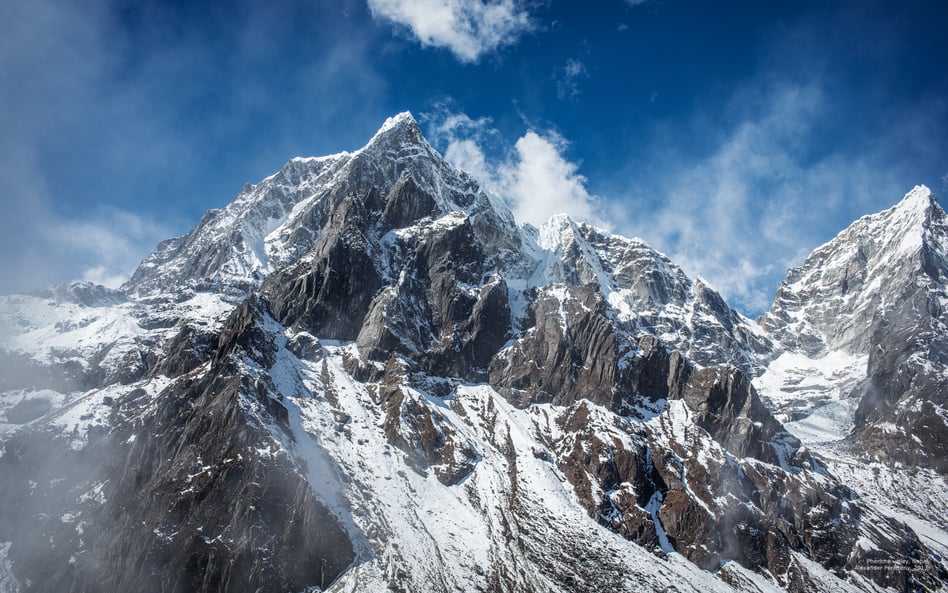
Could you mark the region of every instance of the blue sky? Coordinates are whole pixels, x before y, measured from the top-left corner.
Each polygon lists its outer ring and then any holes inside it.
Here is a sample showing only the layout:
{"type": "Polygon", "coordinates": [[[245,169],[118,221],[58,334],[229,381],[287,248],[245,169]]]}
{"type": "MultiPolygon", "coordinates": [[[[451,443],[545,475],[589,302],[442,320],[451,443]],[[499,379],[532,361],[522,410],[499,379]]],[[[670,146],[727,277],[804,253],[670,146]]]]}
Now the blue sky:
{"type": "Polygon", "coordinates": [[[751,315],[766,308],[787,268],[861,215],[890,206],[915,184],[924,183],[943,196],[948,192],[948,8],[944,2],[735,2],[598,0],[589,4],[560,0],[291,0],[278,4],[241,0],[231,3],[92,0],[37,0],[0,4],[0,122],[1,292],[20,291],[84,278],[116,285],[161,239],[188,232],[205,209],[229,203],[243,185],[274,173],[290,156],[324,154],[360,147],[389,115],[410,109],[438,149],[508,198],[521,219],[535,222],[559,210],[629,235],[639,236],[724,292],[732,303],[751,315]]]}

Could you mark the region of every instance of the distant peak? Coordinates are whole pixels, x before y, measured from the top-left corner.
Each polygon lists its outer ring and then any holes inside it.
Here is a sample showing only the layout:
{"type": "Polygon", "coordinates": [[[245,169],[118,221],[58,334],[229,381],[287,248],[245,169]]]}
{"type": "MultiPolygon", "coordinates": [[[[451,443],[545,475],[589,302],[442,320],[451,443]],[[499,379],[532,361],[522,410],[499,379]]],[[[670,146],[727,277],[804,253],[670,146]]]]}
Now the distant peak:
{"type": "Polygon", "coordinates": [[[555,214],[544,223],[537,229],[539,244],[543,249],[554,250],[573,241],[575,237],[574,222],[567,214],[555,214]]]}
{"type": "Polygon", "coordinates": [[[544,226],[547,226],[557,228],[564,228],[573,226],[574,222],[568,214],[562,213],[558,213],[551,216],[544,226]]]}
{"type": "Polygon", "coordinates": [[[574,235],[576,223],[570,216],[564,213],[559,213],[553,215],[538,229],[542,240],[552,245],[561,243],[564,237],[574,235]]]}

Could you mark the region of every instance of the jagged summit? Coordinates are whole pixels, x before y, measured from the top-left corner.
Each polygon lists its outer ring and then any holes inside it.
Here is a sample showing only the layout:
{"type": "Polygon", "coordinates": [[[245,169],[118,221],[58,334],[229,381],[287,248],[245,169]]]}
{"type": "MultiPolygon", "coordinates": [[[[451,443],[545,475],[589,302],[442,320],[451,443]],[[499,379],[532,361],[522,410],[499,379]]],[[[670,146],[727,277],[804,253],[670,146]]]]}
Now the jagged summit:
{"type": "MultiPolygon", "coordinates": [[[[360,266],[371,284],[381,286],[392,274],[392,264],[379,257],[391,240],[387,233],[413,234],[406,229],[457,211],[465,214],[472,232],[491,258],[490,269],[503,273],[513,310],[512,329],[523,328],[528,317],[524,291],[559,283],[571,286],[593,283],[615,317],[631,332],[656,335],[704,366],[724,359],[749,372],[757,364],[755,352],[767,350],[754,326],[726,304],[719,294],[701,282],[693,283],[678,266],[639,239],[628,239],[557,214],[539,229],[518,226],[503,200],[484,191],[472,177],[448,164],[425,140],[414,117],[408,111],[389,118],[363,148],[330,156],[292,159],[277,173],[243,190],[231,204],[219,211],[209,211],[189,235],[163,242],[141,265],[124,288],[132,295],[152,296],[186,287],[200,291],[219,291],[240,297],[263,286],[268,277],[270,287],[304,271],[294,263],[328,256],[326,238],[337,234],[341,228],[358,228],[359,241],[369,244],[372,255],[360,266]]],[[[341,335],[349,336],[353,330],[340,327],[341,335]]]]}
{"type": "Polygon", "coordinates": [[[409,110],[397,114],[386,119],[374,136],[373,141],[381,136],[391,134],[403,134],[417,140],[420,136],[420,128],[417,121],[409,110]]]}
{"type": "Polygon", "coordinates": [[[284,171],[294,163],[310,163],[348,158],[374,148],[395,143],[402,145],[413,144],[430,148],[420,129],[418,123],[410,112],[406,111],[388,118],[364,146],[353,151],[343,151],[329,155],[317,156],[293,156],[283,168],[284,171]]]}
{"type": "Polygon", "coordinates": [[[771,309],[758,320],[783,348],[812,355],[825,354],[832,350],[842,350],[849,353],[866,352],[874,313],[895,302],[899,291],[916,284],[920,289],[944,276],[944,263],[938,264],[939,253],[943,261],[948,241],[945,213],[928,187],[920,185],[909,192],[894,206],[879,213],[862,217],[827,243],[813,251],[801,267],[791,269],[778,291],[771,309]]]}
{"type": "Polygon", "coordinates": [[[559,285],[573,286],[594,285],[608,305],[612,316],[634,334],[646,334],[658,337],[668,346],[680,350],[700,365],[709,365],[725,360],[749,373],[757,366],[756,353],[768,351],[766,340],[752,322],[730,307],[715,290],[702,281],[693,281],[675,263],[640,239],[625,237],[560,214],[554,216],[533,233],[527,234],[535,245],[533,255],[539,262],[529,281],[530,286],[543,287],[559,285]]]}
{"type": "MultiPolygon", "coordinates": [[[[186,286],[199,290],[232,291],[238,295],[257,288],[269,273],[292,261],[314,246],[320,227],[339,223],[330,216],[346,203],[354,205],[356,200],[366,216],[381,218],[385,230],[410,224],[426,216],[434,218],[452,211],[463,211],[470,215],[479,233],[497,235],[502,250],[515,247],[517,233],[510,210],[501,202],[485,193],[474,179],[450,165],[427,143],[411,113],[405,112],[388,119],[366,145],[354,151],[319,157],[296,157],[287,162],[281,170],[256,184],[248,184],[232,203],[220,210],[209,210],[190,234],[163,242],[142,263],[122,289],[134,295],[147,296],[186,286]]],[[[345,205],[346,216],[356,215],[352,208],[345,205]]]]}
{"type": "Polygon", "coordinates": [[[913,189],[906,193],[903,197],[893,208],[897,209],[917,211],[925,211],[937,209],[942,210],[936,196],[930,188],[922,183],[913,187],[913,189]]]}
{"type": "Polygon", "coordinates": [[[360,154],[373,151],[377,157],[386,153],[397,158],[404,158],[408,152],[414,151],[418,154],[435,157],[440,159],[440,155],[433,149],[424,136],[418,123],[410,112],[406,111],[387,118],[368,142],[355,153],[360,154]]]}

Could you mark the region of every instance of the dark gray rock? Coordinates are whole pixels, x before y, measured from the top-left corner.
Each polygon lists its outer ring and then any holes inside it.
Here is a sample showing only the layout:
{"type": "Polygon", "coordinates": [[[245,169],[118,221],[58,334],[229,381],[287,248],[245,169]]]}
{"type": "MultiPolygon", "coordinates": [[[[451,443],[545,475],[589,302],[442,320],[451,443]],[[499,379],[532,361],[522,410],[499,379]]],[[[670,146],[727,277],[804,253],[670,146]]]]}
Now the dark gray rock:
{"type": "Polygon", "coordinates": [[[569,405],[583,398],[606,407],[615,407],[619,401],[621,388],[618,384],[619,361],[631,348],[618,334],[606,314],[606,304],[596,286],[588,284],[584,286],[542,290],[530,306],[534,325],[508,347],[498,353],[490,362],[489,377],[491,385],[508,400],[521,407],[536,403],[552,403],[558,405],[569,405]]]}
{"type": "Polygon", "coordinates": [[[587,400],[621,413],[628,413],[642,403],[666,399],[682,399],[694,413],[695,421],[736,457],[751,456],[773,464],[793,456],[800,443],[786,432],[763,405],[747,377],[738,368],[722,366],[699,369],[679,353],[668,351],[656,337],[643,336],[634,348],[609,318],[604,300],[594,284],[542,292],[532,306],[535,324],[518,340],[498,354],[490,364],[491,385],[515,405],[524,406],[534,403],[550,403],[569,406],[581,400],[587,400]]]}
{"type": "Polygon", "coordinates": [[[320,234],[307,258],[268,277],[261,290],[276,317],[287,326],[299,325],[318,336],[334,339],[352,340],[357,336],[374,295],[381,286],[381,278],[375,262],[369,254],[369,239],[362,229],[366,224],[366,213],[360,197],[352,195],[346,197],[330,217],[326,231],[320,234]]]}

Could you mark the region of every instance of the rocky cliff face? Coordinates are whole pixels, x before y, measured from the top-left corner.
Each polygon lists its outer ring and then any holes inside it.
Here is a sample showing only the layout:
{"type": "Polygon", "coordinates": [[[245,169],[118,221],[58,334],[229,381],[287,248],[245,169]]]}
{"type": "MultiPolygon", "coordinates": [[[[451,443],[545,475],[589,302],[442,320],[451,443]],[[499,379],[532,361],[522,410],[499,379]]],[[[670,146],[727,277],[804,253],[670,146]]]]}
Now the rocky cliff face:
{"type": "Polygon", "coordinates": [[[354,153],[290,161],[279,173],[245,189],[230,206],[207,214],[189,235],[160,244],[119,293],[84,287],[3,299],[3,365],[26,370],[4,374],[0,532],[0,575],[11,573],[19,591],[391,591],[704,591],[932,589],[948,581],[942,561],[909,527],[867,506],[774,418],[750,381],[779,352],[819,344],[801,330],[798,341],[776,321],[761,329],[649,246],[557,216],[541,229],[519,228],[501,202],[442,160],[407,113],[391,118],[367,145],[354,153]]]}

